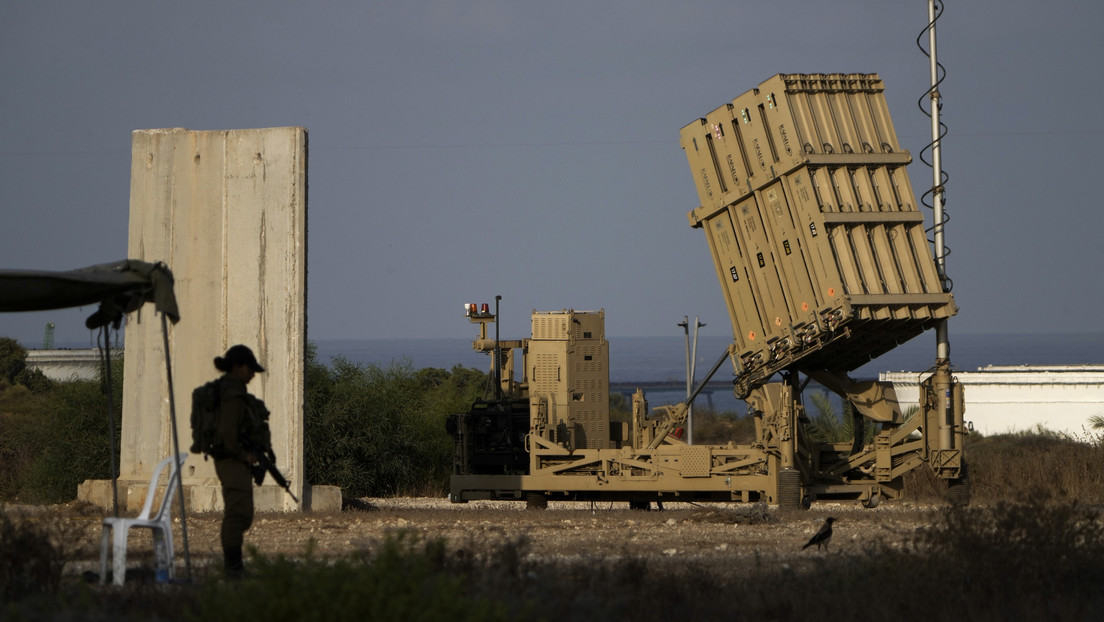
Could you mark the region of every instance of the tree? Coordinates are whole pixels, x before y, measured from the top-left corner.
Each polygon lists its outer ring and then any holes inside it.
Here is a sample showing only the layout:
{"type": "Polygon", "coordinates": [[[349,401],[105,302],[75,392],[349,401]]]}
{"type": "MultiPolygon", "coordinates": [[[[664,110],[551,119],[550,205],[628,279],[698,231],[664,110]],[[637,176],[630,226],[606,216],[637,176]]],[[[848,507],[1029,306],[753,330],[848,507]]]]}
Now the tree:
{"type": "Polygon", "coordinates": [[[844,419],[837,415],[835,408],[828,394],[824,392],[811,392],[807,393],[813,412],[809,412],[811,419],[809,427],[810,435],[813,439],[822,442],[839,442],[851,439],[850,429],[844,419]]]}
{"type": "Polygon", "coordinates": [[[356,364],[338,356],[328,368],[316,360],[314,348],[309,346],[305,377],[305,405],[304,432],[306,479],[314,483],[341,486],[345,495],[351,497],[380,496],[396,494],[440,494],[445,490],[452,465],[453,442],[446,432],[445,421],[449,415],[468,410],[474,400],[482,395],[488,380],[487,374],[458,366],[449,371],[431,368],[414,370],[409,360],[386,366],[356,364]]]}
{"type": "Polygon", "coordinates": [[[27,367],[26,362],[28,353],[16,340],[5,337],[0,337],[0,380],[2,384],[13,385],[22,385],[35,394],[45,393],[51,388],[53,383],[40,369],[27,367]]]}
{"type": "Polygon", "coordinates": [[[875,430],[873,426],[858,413],[850,402],[844,401],[842,405],[842,413],[838,415],[829,394],[825,392],[809,392],[809,397],[812,407],[816,412],[812,417],[809,428],[812,439],[822,442],[841,442],[852,441],[856,449],[872,442],[875,430]]]}
{"type": "Polygon", "coordinates": [[[27,351],[14,339],[6,337],[0,337],[0,379],[6,380],[10,383],[14,383],[17,377],[26,367],[27,351]]]}

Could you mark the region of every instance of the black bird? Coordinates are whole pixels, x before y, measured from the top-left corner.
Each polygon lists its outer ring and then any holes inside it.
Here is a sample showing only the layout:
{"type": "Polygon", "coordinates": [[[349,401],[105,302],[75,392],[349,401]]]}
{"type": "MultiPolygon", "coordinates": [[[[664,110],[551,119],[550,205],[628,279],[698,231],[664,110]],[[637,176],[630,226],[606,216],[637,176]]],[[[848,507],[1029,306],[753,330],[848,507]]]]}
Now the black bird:
{"type": "Polygon", "coordinates": [[[826,550],[832,536],[832,524],[836,519],[832,517],[828,517],[825,522],[819,530],[802,548],[803,550],[811,546],[816,545],[819,550],[822,545],[826,550]]]}

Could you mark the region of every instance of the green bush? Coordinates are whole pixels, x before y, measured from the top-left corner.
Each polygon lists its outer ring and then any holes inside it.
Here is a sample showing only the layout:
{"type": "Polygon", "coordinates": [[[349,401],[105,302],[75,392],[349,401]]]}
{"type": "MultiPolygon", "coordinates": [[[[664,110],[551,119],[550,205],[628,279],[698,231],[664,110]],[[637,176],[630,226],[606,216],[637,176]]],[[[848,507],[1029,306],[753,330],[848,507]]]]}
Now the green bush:
{"type": "Polygon", "coordinates": [[[731,442],[738,444],[752,444],[756,439],[754,418],[747,415],[742,416],[730,411],[718,413],[710,409],[696,409],[694,410],[693,439],[695,444],[725,444],[731,442]]]}
{"type": "Polygon", "coordinates": [[[313,483],[339,485],[348,497],[381,496],[400,494],[443,494],[451,471],[453,441],[445,431],[445,420],[450,414],[465,411],[482,392],[488,375],[457,366],[451,372],[438,369],[413,370],[409,360],[386,367],[356,364],[340,357],[328,368],[316,362],[312,348],[309,352],[306,373],[305,436],[306,478],[313,483]]]}
{"type": "Polygon", "coordinates": [[[15,378],[25,369],[26,365],[27,351],[14,339],[6,337],[0,337],[0,380],[4,380],[10,383],[15,381],[15,378]]]}
{"type": "MultiPolygon", "coordinates": [[[[38,457],[24,475],[21,497],[26,501],[56,503],[75,499],[77,484],[88,479],[110,479],[111,471],[107,402],[97,381],[74,381],[58,384],[49,395],[49,414],[28,430],[29,434],[25,442],[36,445],[41,449],[38,457]]],[[[116,451],[119,447],[121,423],[121,406],[116,395],[114,418],[116,451]]]]}
{"type": "Polygon", "coordinates": [[[13,339],[0,336],[0,389],[9,387],[13,385],[22,385],[34,393],[43,393],[49,390],[53,383],[38,369],[31,369],[26,366],[27,351],[13,339]]]}
{"type": "MultiPolygon", "coordinates": [[[[58,503],[75,499],[77,484],[88,479],[109,479],[111,472],[109,438],[108,401],[101,380],[51,383],[49,389],[39,394],[20,384],[0,388],[0,468],[6,475],[0,482],[0,499],[13,499],[33,503],[58,503]]],[[[113,361],[112,382],[116,443],[118,449],[121,422],[122,360],[113,361]]]]}

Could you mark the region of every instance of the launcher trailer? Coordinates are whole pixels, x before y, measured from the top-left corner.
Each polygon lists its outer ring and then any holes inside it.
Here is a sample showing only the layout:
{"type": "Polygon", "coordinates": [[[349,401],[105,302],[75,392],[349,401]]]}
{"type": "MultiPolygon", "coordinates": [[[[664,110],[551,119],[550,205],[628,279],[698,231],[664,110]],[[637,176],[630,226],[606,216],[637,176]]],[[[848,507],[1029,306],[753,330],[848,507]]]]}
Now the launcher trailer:
{"type": "Polygon", "coordinates": [[[847,373],[955,315],[957,309],[938,272],[905,167],[912,157],[899,145],[884,98],[882,80],[875,74],[788,74],[777,75],[680,130],[701,205],[688,213],[690,226],[704,230],[730,317],[733,340],[685,402],[650,412],[643,391],[635,392],[630,421],[611,421],[609,405],[609,352],[603,311],[533,311],[529,339],[502,341],[488,329],[497,320],[498,308],[466,306],[468,320],[480,328],[474,347],[491,355],[496,394],[446,421],[456,445],[450,499],[517,499],[541,508],[550,500],[626,501],[636,508],[664,501],[759,501],[799,508],[821,499],[859,500],[866,508],[902,495],[903,475],[926,464],[947,483],[950,500],[964,504],[970,495],[963,447],[965,406],[962,387],[952,375],[949,359],[937,359],[922,383],[919,410],[902,414],[891,384],[852,380],[847,373]],[[755,422],[756,439],[750,444],[701,445],[684,442],[680,433],[694,398],[726,361],[732,365],[734,394],[745,401],[755,422]],[[813,438],[801,393],[814,380],[853,405],[855,438],[846,442],[823,442],[813,438]],[[862,432],[873,426],[872,442],[862,432]]]}

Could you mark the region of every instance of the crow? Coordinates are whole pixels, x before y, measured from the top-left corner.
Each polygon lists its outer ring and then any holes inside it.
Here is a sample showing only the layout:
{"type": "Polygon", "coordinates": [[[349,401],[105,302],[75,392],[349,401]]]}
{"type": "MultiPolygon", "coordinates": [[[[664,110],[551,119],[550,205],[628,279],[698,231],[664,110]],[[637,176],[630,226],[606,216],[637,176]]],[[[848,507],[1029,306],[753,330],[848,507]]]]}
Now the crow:
{"type": "Polygon", "coordinates": [[[822,545],[826,550],[832,536],[832,524],[836,519],[832,517],[828,517],[825,522],[819,530],[802,548],[803,550],[811,546],[816,545],[819,550],[822,545]]]}

